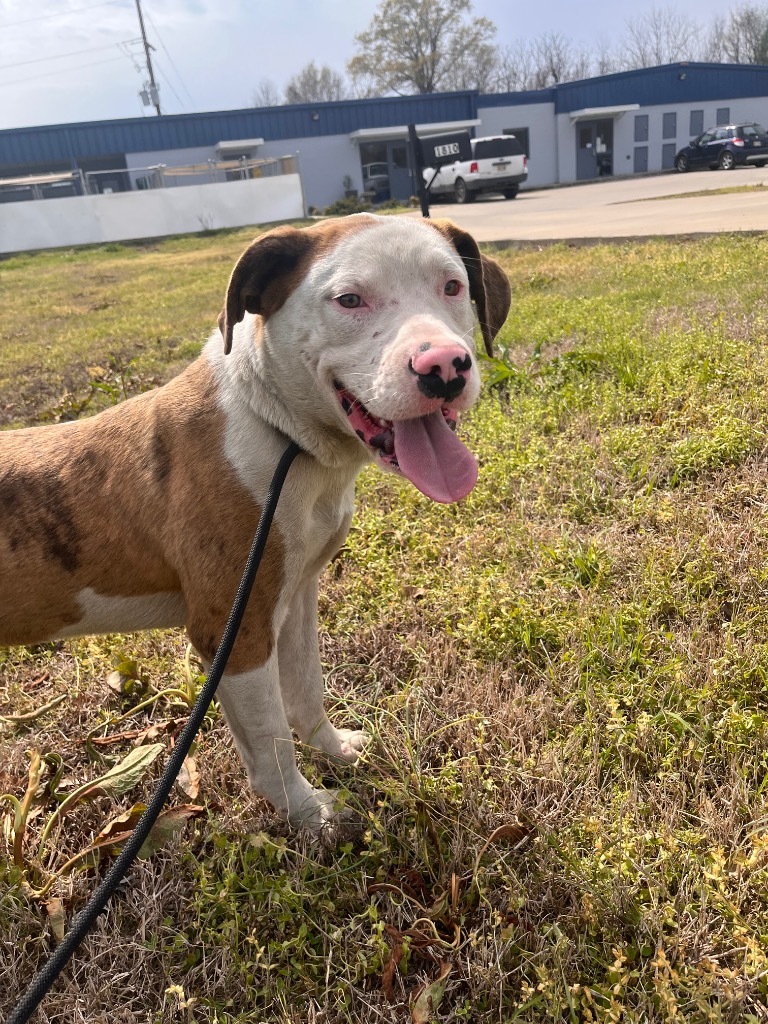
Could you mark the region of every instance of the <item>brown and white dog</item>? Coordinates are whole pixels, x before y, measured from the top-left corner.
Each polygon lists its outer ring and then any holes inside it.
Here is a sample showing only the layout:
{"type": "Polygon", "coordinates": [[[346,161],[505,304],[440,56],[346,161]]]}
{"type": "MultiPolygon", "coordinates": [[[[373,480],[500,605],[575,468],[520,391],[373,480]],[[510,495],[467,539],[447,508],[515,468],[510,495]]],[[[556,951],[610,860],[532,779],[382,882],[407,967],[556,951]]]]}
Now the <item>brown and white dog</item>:
{"type": "Polygon", "coordinates": [[[252,786],[294,823],[318,828],[333,817],[333,794],[312,787],[297,769],[291,732],[335,758],[354,762],[368,739],[365,733],[333,727],[323,711],[323,683],[316,628],[318,576],[343,542],[352,517],[355,477],[369,460],[406,476],[425,494],[440,502],[457,501],[473,489],[477,463],[453,432],[457,415],[475,402],[480,386],[473,336],[473,300],[487,351],[510,309],[509,282],[496,263],[481,254],[470,235],[449,223],[362,214],[301,229],[282,226],[257,238],[234,266],[218,328],[198,359],[169,384],[82,421],[0,433],[0,645],[29,644],[87,634],[184,625],[203,662],[210,663],[225,624],[274,469],[290,438],[304,449],[289,474],[248,608],[218,694],[252,786]]]}

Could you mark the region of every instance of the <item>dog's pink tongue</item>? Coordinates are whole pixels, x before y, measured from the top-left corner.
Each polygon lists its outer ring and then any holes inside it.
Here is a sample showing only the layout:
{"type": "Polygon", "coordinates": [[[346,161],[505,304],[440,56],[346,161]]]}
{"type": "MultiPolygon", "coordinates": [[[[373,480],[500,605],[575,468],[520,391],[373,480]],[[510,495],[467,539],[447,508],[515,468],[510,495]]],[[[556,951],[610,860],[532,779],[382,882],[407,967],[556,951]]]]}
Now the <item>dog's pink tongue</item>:
{"type": "Polygon", "coordinates": [[[443,503],[455,502],[465,497],[473,488],[477,480],[478,469],[476,460],[451,429],[439,410],[429,415],[415,419],[401,420],[393,422],[395,455],[401,472],[423,493],[434,500],[443,503]]]}

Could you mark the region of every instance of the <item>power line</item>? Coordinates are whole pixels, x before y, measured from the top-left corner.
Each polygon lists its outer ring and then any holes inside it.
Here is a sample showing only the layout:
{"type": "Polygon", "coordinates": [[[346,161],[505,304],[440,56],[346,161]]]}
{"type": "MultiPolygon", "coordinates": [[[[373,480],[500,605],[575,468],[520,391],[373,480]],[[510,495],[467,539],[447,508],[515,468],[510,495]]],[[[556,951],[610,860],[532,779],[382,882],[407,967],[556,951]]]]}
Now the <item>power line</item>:
{"type": "Polygon", "coordinates": [[[172,82],[159,63],[156,62],[156,69],[166,84],[177,100],[182,111],[186,111],[186,106],[176,90],[172,82]]]}
{"type": "Polygon", "coordinates": [[[100,2],[81,7],[59,12],[53,12],[49,14],[40,14],[35,17],[13,22],[7,22],[2,25],[2,30],[19,25],[29,24],[35,22],[40,22],[44,17],[47,21],[53,18],[68,16],[68,15],[90,10],[94,8],[114,4],[119,2],[119,0],[100,0],[100,2]]]}
{"type": "MultiPolygon", "coordinates": [[[[152,27],[153,31],[159,42],[176,76],[193,107],[195,106],[195,101],[188,89],[185,82],[177,68],[170,53],[165,45],[163,40],[149,12],[145,12],[147,20],[152,27]]],[[[173,88],[167,76],[164,76],[172,90],[173,88]]],[[[174,91],[175,96],[179,99],[178,95],[174,91]]]]}
{"type": "Polygon", "coordinates": [[[154,76],[151,58],[151,49],[153,49],[149,43],[146,35],[141,4],[141,0],[135,0],[135,2],[144,48],[149,79],[149,95],[159,117],[161,114],[161,110],[159,96],[159,91],[154,76]]]}
{"type": "MultiPolygon", "coordinates": [[[[22,66],[54,60],[62,59],[77,55],[110,49],[114,46],[119,44],[108,44],[104,45],[66,53],[50,55],[45,57],[32,59],[4,65],[0,65],[0,71],[22,66]]],[[[124,40],[125,43],[133,42],[133,40],[124,40]]]]}
{"type": "Polygon", "coordinates": [[[68,71],[78,71],[85,68],[101,65],[125,59],[123,56],[119,56],[100,61],[79,65],[73,68],[63,69],[47,72],[21,79],[12,80],[4,82],[0,82],[0,87],[15,85],[54,75],[61,77],[62,73],[68,71]]]}

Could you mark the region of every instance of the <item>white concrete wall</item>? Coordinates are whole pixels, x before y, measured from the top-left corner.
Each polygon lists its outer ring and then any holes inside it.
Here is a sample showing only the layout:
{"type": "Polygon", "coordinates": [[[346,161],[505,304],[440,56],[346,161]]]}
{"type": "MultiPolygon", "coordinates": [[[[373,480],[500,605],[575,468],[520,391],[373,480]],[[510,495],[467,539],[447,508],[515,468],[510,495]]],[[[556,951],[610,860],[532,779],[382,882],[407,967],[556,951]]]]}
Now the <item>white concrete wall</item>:
{"type": "Polygon", "coordinates": [[[293,174],[219,184],[192,185],[185,187],[0,204],[0,252],[5,253],[189,233],[210,229],[227,228],[301,218],[304,214],[301,180],[298,174],[293,174]]]}
{"type": "Polygon", "coordinates": [[[482,122],[475,132],[477,136],[499,135],[510,129],[527,127],[529,131],[530,156],[528,163],[528,180],[522,187],[532,187],[551,184],[557,180],[557,142],[554,129],[555,121],[554,104],[550,103],[533,104],[478,108],[478,117],[482,122]]]}

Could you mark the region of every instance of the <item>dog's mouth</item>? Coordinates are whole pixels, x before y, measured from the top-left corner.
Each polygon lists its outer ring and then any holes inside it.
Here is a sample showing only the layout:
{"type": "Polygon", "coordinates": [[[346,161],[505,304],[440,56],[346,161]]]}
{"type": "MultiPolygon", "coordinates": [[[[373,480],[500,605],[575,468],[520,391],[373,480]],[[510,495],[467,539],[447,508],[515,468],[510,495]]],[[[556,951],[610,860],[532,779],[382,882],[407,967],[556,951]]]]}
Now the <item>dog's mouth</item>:
{"type": "Polygon", "coordinates": [[[363,444],[373,452],[380,463],[404,475],[423,493],[437,502],[449,503],[459,500],[469,493],[477,482],[478,469],[476,460],[456,435],[457,413],[452,407],[446,405],[429,414],[415,418],[392,421],[373,416],[360,400],[339,381],[335,379],[333,383],[339,401],[351,428],[363,444]]]}

